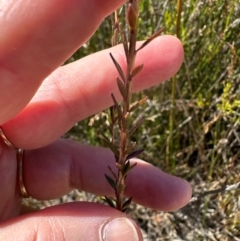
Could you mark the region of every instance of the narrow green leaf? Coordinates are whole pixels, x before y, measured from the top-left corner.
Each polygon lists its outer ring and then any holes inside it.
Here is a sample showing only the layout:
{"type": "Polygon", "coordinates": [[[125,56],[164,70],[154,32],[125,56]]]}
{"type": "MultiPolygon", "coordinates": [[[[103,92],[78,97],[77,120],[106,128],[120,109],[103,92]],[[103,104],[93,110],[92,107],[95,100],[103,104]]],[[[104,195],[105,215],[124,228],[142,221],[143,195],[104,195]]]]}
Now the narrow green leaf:
{"type": "Polygon", "coordinates": [[[142,49],[147,45],[154,39],[157,37],[163,32],[164,28],[162,28],[160,29],[147,39],[140,47],[136,50],[137,52],[142,49]]]}
{"type": "Polygon", "coordinates": [[[111,198],[110,198],[106,196],[104,196],[104,201],[106,201],[109,205],[111,207],[115,208],[115,205],[111,198]]]}
{"type": "Polygon", "coordinates": [[[133,142],[132,144],[128,146],[125,153],[128,154],[126,153],[130,153],[135,150],[136,142],[133,142]]]}
{"type": "Polygon", "coordinates": [[[125,212],[127,208],[128,208],[132,201],[132,197],[130,197],[130,198],[126,200],[123,204],[121,208],[123,212],[124,209],[124,213],[125,212]]]}
{"type": "Polygon", "coordinates": [[[112,106],[109,108],[110,112],[110,116],[112,123],[114,120],[114,118],[115,114],[114,116],[115,112],[115,108],[116,108],[114,104],[113,106],[112,106]]]}
{"type": "Polygon", "coordinates": [[[125,86],[121,80],[117,77],[116,81],[117,79],[117,84],[120,92],[124,100],[125,99],[127,98],[127,91],[125,86]]]}
{"type": "Polygon", "coordinates": [[[135,103],[131,105],[129,112],[133,112],[134,111],[139,107],[139,103],[137,102],[135,102],[135,103]]]}
{"type": "Polygon", "coordinates": [[[128,208],[124,209],[122,209],[121,212],[126,213],[128,208]]]}
{"type": "Polygon", "coordinates": [[[118,123],[120,130],[122,128],[122,124],[121,119],[123,114],[122,113],[121,107],[119,106],[114,95],[112,93],[111,96],[115,105],[117,109],[118,115],[118,123]]]}
{"type": "Polygon", "coordinates": [[[124,169],[128,169],[130,166],[130,162],[127,158],[127,161],[125,163],[124,169]]]}
{"type": "Polygon", "coordinates": [[[126,159],[128,160],[133,158],[141,154],[144,150],[145,149],[140,149],[135,151],[134,151],[127,156],[126,159]]]}
{"type": "Polygon", "coordinates": [[[107,137],[103,134],[101,134],[100,137],[106,146],[111,149],[112,152],[117,156],[119,155],[119,151],[118,150],[114,145],[115,144],[111,143],[111,141],[107,138],[109,137],[107,137]]]}
{"type": "Polygon", "coordinates": [[[148,98],[146,95],[145,97],[138,101],[133,104],[132,105],[130,108],[129,112],[133,112],[134,111],[140,106],[144,104],[148,98]]]}
{"type": "Polygon", "coordinates": [[[142,124],[145,118],[143,117],[142,117],[136,121],[133,125],[129,132],[129,136],[133,134],[136,129],[142,124]]]}
{"type": "Polygon", "coordinates": [[[119,116],[122,116],[122,112],[120,107],[114,95],[112,93],[111,96],[115,105],[116,108],[119,116]]]}
{"type": "Polygon", "coordinates": [[[126,13],[126,17],[128,24],[130,28],[130,30],[135,30],[137,25],[138,17],[138,12],[136,11],[136,7],[130,2],[128,5],[127,11],[126,13]]]}
{"type": "Polygon", "coordinates": [[[137,164],[138,163],[134,163],[134,164],[130,166],[129,164],[129,167],[125,170],[124,171],[124,178],[126,178],[128,174],[137,164]]]}
{"type": "Polygon", "coordinates": [[[116,180],[117,180],[117,176],[110,166],[108,164],[108,168],[115,179],[116,180]]]}
{"type": "Polygon", "coordinates": [[[124,82],[126,81],[125,78],[124,74],[120,66],[111,53],[110,52],[110,56],[115,66],[118,71],[119,74],[124,82]]]}
{"type": "Polygon", "coordinates": [[[138,101],[139,105],[143,105],[146,101],[148,98],[148,96],[145,96],[145,97],[138,101]]]}
{"type": "Polygon", "coordinates": [[[140,73],[143,68],[144,65],[142,64],[140,65],[139,65],[133,68],[133,69],[130,74],[133,78],[134,77],[139,73],[140,73]]]}
{"type": "Polygon", "coordinates": [[[130,167],[130,162],[128,159],[125,163],[125,165],[123,171],[123,172],[124,177],[127,173],[130,167]]]}
{"type": "Polygon", "coordinates": [[[108,182],[115,191],[116,189],[116,182],[109,176],[105,174],[105,176],[108,182]]]}

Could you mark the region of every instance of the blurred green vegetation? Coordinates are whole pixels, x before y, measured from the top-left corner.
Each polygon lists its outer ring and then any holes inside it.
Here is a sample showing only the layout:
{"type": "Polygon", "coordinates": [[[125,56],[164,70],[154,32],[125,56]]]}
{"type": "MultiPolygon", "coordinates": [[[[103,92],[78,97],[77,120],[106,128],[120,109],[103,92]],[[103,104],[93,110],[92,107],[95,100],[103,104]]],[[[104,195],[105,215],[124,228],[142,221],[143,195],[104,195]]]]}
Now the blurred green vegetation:
{"type": "MultiPolygon", "coordinates": [[[[147,118],[144,123],[136,132],[133,138],[145,151],[141,158],[167,171],[186,178],[191,182],[197,175],[201,175],[201,179],[209,187],[211,182],[218,181],[222,184],[232,184],[240,181],[239,146],[240,148],[239,123],[240,111],[239,107],[240,101],[240,92],[239,88],[240,78],[240,5],[239,0],[226,1],[222,0],[217,1],[211,0],[201,1],[187,0],[182,3],[181,15],[178,35],[183,43],[185,52],[185,59],[181,69],[175,77],[176,83],[171,80],[160,85],[135,95],[136,100],[142,96],[147,95],[149,99],[136,115],[144,114],[147,118]]],[[[161,27],[165,27],[164,33],[176,35],[177,23],[177,1],[142,0],[141,9],[139,39],[145,39],[161,27]]],[[[73,61],[82,57],[106,48],[111,47],[112,30],[110,16],[102,24],[95,34],[68,62],[73,61]]],[[[102,145],[96,133],[104,128],[104,116],[97,120],[98,116],[91,127],[89,125],[90,119],[77,123],[68,134],[73,138],[94,145],[102,145]]],[[[234,202],[234,196],[239,195],[235,192],[223,204],[234,202]]],[[[229,215],[233,211],[228,207],[227,211],[229,215]]]]}
{"type": "MultiPolygon", "coordinates": [[[[183,2],[181,14],[180,37],[183,43],[185,52],[185,60],[179,73],[175,76],[176,82],[173,107],[171,102],[172,96],[172,85],[170,81],[136,95],[136,99],[144,95],[149,95],[149,102],[139,111],[146,115],[147,119],[135,135],[135,139],[146,148],[146,157],[148,161],[174,172],[177,164],[196,164],[200,162],[205,162],[205,168],[209,166],[214,155],[217,160],[221,158],[214,154],[207,157],[205,152],[209,153],[220,141],[227,140],[229,149],[234,145],[238,147],[239,143],[236,136],[227,136],[234,123],[237,131],[239,115],[238,111],[239,97],[239,89],[240,37],[239,31],[240,23],[240,5],[238,1],[197,1],[189,0],[183,2]],[[174,109],[174,127],[170,132],[169,125],[169,116],[174,109]],[[196,160],[191,155],[195,152],[196,160]],[[170,165],[173,161],[176,165],[170,165]],[[235,144],[231,143],[235,139],[235,144]]],[[[177,5],[175,1],[142,0],[139,33],[139,39],[145,39],[161,27],[165,26],[165,34],[176,35],[177,5]]],[[[111,47],[112,30],[110,16],[102,24],[95,34],[68,62],[70,62],[105,48],[111,47]]],[[[79,140],[96,145],[100,145],[99,140],[95,134],[104,121],[95,121],[93,126],[89,128],[89,119],[78,124],[71,130],[71,134],[76,133],[79,140]]]]}

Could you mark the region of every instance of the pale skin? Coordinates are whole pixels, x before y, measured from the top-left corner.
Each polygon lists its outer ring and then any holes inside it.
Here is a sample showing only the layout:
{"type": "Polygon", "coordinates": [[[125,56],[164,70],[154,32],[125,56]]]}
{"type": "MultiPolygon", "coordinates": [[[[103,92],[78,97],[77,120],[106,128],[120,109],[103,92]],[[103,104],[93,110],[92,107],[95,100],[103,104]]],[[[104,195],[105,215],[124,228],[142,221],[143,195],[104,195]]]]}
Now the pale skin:
{"type": "MultiPolygon", "coordinates": [[[[0,124],[5,134],[14,145],[25,150],[23,175],[27,191],[33,197],[40,200],[58,198],[76,188],[99,195],[114,195],[103,174],[107,172],[107,165],[114,165],[114,159],[112,154],[108,149],[84,145],[68,140],[58,139],[77,122],[112,105],[111,93],[120,98],[115,80],[117,73],[109,56],[110,51],[121,65],[125,66],[123,48],[119,46],[96,53],[63,67],[58,67],[68,58],[93,34],[104,18],[126,1],[120,0],[44,0],[26,1],[0,0],[1,13],[0,18],[1,33],[0,38],[0,73],[1,79],[0,97],[0,124]]],[[[103,224],[115,219],[128,216],[107,206],[90,203],[74,203],[51,207],[41,211],[31,212],[21,215],[22,210],[21,199],[16,181],[16,172],[17,168],[16,151],[10,148],[0,141],[0,240],[46,240],[50,237],[54,237],[58,240],[102,240],[99,233],[103,224]]],[[[191,196],[191,187],[186,181],[165,173],[142,160],[132,160],[138,163],[137,167],[132,171],[127,179],[126,197],[132,196],[134,201],[142,205],[152,208],[165,211],[176,210],[187,204],[191,196]]],[[[168,79],[178,71],[183,61],[183,48],[181,42],[173,36],[164,36],[156,39],[138,54],[137,63],[144,63],[144,69],[134,81],[133,87],[134,91],[140,91],[160,83],[168,79]]],[[[141,236],[138,226],[134,225],[141,241],[141,236]]],[[[125,232],[124,240],[131,240],[125,232]]]]}

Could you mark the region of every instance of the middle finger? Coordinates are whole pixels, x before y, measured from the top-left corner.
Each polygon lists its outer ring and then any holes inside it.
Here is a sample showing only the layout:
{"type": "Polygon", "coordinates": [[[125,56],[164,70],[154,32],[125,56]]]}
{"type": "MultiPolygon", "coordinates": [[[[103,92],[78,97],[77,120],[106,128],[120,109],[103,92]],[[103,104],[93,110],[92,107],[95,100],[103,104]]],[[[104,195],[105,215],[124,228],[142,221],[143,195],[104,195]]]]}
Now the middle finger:
{"type": "MultiPolygon", "coordinates": [[[[75,188],[99,195],[114,196],[114,192],[105,178],[105,173],[110,175],[107,167],[108,165],[115,169],[115,160],[113,155],[109,149],[84,145],[69,140],[61,139],[46,147],[36,150],[26,151],[24,162],[24,178],[27,191],[32,196],[37,199],[50,199],[57,198],[68,193],[75,188]]],[[[153,166],[140,160],[135,159],[131,162],[138,162],[137,166],[132,170],[126,180],[126,195],[133,197],[133,201],[145,206],[162,210],[175,210],[180,208],[188,202],[191,196],[191,186],[184,180],[165,173],[153,166]]]]}

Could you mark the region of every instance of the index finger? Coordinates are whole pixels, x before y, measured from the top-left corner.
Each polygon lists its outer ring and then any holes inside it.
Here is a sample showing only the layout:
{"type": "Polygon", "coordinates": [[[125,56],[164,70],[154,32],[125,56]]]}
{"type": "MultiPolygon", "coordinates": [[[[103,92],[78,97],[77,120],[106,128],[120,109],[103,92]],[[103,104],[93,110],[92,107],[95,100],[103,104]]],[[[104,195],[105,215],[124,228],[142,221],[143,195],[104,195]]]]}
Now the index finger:
{"type": "Polygon", "coordinates": [[[40,85],[44,78],[59,66],[77,50],[95,31],[103,19],[115,9],[125,2],[124,0],[116,0],[112,1],[102,0],[43,0],[27,1],[21,0],[17,1],[11,0],[7,1],[1,0],[0,3],[1,10],[0,19],[1,32],[0,39],[0,47],[1,51],[0,60],[0,69],[1,83],[0,94],[1,98],[0,107],[1,111],[0,118],[0,124],[4,123],[18,113],[30,100],[40,85]]]}
{"type": "MultiPolygon", "coordinates": [[[[41,147],[50,143],[57,139],[72,127],[76,122],[105,109],[113,104],[111,97],[112,92],[119,101],[120,95],[116,82],[117,71],[109,56],[110,51],[118,61],[122,68],[126,69],[123,47],[119,45],[113,48],[101,51],[59,68],[51,74],[43,84],[27,107],[21,113],[2,126],[6,135],[15,146],[25,149],[32,149],[41,147]]],[[[144,68],[133,82],[133,92],[142,90],[158,84],[168,79],[178,71],[182,63],[184,54],[182,44],[176,37],[170,36],[162,36],[157,38],[149,45],[140,52],[136,60],[136,65],[144,64],[144,68]]]]}
{"type": "MultiPolygon", "coordinates": [[[[104,175],[105,174],[111,175],[108,170],[107,165],[111,166],[113,170],[116,170],[114,154],[109,149],[84,145],[65,139],[61,139],[48,146],[38,149],[25,152],[24,163],[24,178],[26,188],[29,194],[35,198],[40,200],[57,198],[68,193],[75,188],[101,196],[105,195],[110,196],[114,196],[114,190],[111,188],[104,175]]],[[[191,187],[185,180],[165,173],[152,165],[140,160],[134,159],[133,162],[137,162],[137,166],[132,170],[126,179],[126,185],[125,194],[132,197],[133,201],[148,207],[159,210],[176,210],[187,204],[191,196],[191,187]]]]}

